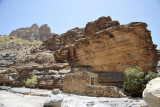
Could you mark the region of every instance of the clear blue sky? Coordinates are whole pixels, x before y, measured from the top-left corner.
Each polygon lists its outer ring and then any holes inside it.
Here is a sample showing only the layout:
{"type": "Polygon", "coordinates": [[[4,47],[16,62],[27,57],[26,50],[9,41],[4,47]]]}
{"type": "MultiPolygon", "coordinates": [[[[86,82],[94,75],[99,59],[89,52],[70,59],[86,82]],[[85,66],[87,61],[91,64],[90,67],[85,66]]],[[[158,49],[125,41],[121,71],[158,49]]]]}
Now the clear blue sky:
{"type": "Polygon", "coordinates": [[[113,20],[117,20],[122,24],[126,24],[132,22],[146,22],[148,25],[148,29],[151,30],[152,34],[153,42],[158,45],[159,45],[158,48],[160,48],[160,0],[0,0],[0,33],[1,35],[6,34],[8,35],[11,31],[16,29],[18,28],[31,26],[33,23],[37,23],[39,26],[43,24],[48,24],[51,28],[53,33],[57,33],[60,34],[66,32],[66,31],[75,27],[85,27],[86,23],[90,21],[96,20],[98,17],[105,16],[111,16],[113,20]]]}

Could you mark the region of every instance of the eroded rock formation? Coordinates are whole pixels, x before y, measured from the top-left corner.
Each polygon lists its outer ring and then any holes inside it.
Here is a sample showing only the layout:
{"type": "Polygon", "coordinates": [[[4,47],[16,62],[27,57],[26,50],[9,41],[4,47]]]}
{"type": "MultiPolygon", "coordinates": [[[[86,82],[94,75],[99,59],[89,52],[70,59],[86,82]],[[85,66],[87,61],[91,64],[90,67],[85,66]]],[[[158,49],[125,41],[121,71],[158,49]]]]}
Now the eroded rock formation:
{"type": "Polygon", "coordinates": [[[145,23],[139,22],[135,22],[125,25],[119,25],[119,22],[115,21],[112,21],[110,17],[102,17],[97,20],[93,22],[89,22],[86,26],[84,30],[84,32],[85,38],[81,38],[77,40],[74,44],[63,46],[65,47],[60,47],[60,49],[55,52],[55,57],[57,61],[61,61],[66,60],[68,61],[72,69],[77,70],[85,70],[93,72],[98,73],[100,78],[99,81],[102,84],[113,85],[117,84],[118,81],[122,83],[123,79],[123,74],[126,68],[138,66],[142,68],[144,72],[152,71],[156,69],[157,63],[157,53],[156,46],[152,41],[151,34],[149,30],[147,30],[147,24],[145,23]]]}
{"type": "Polygon", "coordinates": [[[51,50],[55,51],[59,49],[61,48],[59,47],[67,46],[72,44],[76,42],[78,39],[83,38],[84,38],[84,28],[75,28],[73,29],[72,29],[63,34],[59,35],[54,34],[53,37],[54,38],[51,38],[45,41],[44,43],[47,48],[51,50]]]}
{"type": "Polygon", "coordinates": [[[13,38],[6,36],[1,36],[0,39],[1,44],[0,47],[0,73],[0,85],[7,84],[5,85],[18,86],[25,86],[25,81],[29,78],[32,73],[34,73],[38,80],[38,83],[36,87],[43,88],[53,89],[54,88],[62,88],[64,75],[70,71],[70,67],[69,67],[68,63],[57,63],[55,60],[54,56],[54,52],[46,49],[42,44],[41,42],[37,41],[33,41],[33,42],[25,40],[18,38],[17,37],[13,38]]]}
{"type": "Polygon", "coordinates": [[[8,35],[12,37],[13,36],[14,37],[18,37],[24,39],[33,41],[34,40],[41,40],[42,41],[47,40],[47,39],[52,37],[52,35],[50,27],[46,24],[43,25],[39,27],[37,24],[33,24],[31,27],[21,28],[13,31],[8,35]]]}

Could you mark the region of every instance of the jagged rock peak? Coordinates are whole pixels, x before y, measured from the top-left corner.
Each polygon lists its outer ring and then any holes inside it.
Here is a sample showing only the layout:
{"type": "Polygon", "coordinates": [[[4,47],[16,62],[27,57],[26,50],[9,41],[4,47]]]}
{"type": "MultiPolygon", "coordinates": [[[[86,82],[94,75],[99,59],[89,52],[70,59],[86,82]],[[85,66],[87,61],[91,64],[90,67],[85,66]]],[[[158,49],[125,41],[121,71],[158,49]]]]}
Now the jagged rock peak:
{"type": "Polygon", "coordinates": [[[38,32],[40,36],[42,33],[42,35],[45,34],[51,34],[51,30],[49,26],[47,24],[43,24],[42,27],[41,25],[38,32]]]}
{"type": "Polygon", "coordinates": [[[52,37],[52,35],[50,27],[46,24],[43,25],[39,27],[36,23],[34,24],[30,27],[22,28],[12,31],[9,35],[10,36],[14,37],[18,37],[24,39],[33,41],[34,40],[38,40],[42,41],[47,40],[47,39],[52,37]]]}
{"type": "Polygon", "coordinates": [[[111,17],[110,16],[106,17],[102,16],[103,17],[97,18],[99,19],[91,22],[89,22],[87,23],[85,29],[85,37],[87,37],[91,35],[92,35],[97,32],[111,27],[120,25],[121,24],[117,21],[112,21],[111,17]]]}
{"type": "Polygon", "coordinates": [[[35,29],[38,28],[40,27],[35,23],[30,27],[35,29]]]}

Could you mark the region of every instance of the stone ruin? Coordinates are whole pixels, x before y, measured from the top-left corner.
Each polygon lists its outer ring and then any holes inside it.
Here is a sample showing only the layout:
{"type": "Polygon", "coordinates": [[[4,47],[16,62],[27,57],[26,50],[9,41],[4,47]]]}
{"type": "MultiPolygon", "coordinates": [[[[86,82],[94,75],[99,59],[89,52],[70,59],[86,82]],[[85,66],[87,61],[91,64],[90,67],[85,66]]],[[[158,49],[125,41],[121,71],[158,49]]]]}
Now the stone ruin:
{"type": "Polygon", "coordinates": [[[118,87],[110,86],[100,86],[98,83],[98,76],[97,74],[85,71],[79,71],[81,72],[77,72],[68,74],[65,75],[63,85],[63,92],[68,93],[81,95],[85,95],[95,97],[114,97],[114,98],[118,97],[122,97],[122,95],[118,89],[116,88],[118,87]]]}

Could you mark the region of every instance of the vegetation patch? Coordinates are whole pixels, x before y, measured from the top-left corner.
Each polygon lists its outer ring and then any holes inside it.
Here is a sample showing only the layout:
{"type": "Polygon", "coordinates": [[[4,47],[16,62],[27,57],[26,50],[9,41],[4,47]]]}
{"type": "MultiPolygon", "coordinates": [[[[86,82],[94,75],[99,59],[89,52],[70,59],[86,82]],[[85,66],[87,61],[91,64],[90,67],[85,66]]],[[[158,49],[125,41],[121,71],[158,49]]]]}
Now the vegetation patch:
{"type": "Polygon", "coordinates": [[[141,94],[143,91],[147,83],[151,80],[158,77],[157,73],[149,71],[147,75],[145,75],[141,68],[137,66],[138,67],[132,68],[127,68],[125,71],[125,75],[126,79],[123,86],[125,90],[131,93],[133,94],[131,95],[134,95],[141,94]]]}

